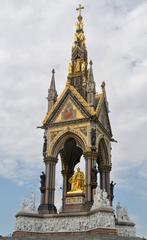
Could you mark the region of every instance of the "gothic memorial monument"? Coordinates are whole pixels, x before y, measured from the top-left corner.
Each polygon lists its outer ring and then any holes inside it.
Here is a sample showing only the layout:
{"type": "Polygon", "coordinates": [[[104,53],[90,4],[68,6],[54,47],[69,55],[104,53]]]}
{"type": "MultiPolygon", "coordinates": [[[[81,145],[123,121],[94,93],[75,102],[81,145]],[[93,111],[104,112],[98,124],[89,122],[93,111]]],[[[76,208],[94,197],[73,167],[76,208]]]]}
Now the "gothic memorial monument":
{"type": "Polygon", "coordinates": [[[72,48],[71,61],[69,64],[67,82],[62,94],[58,96],[55,85],[55,70],[52,71],[52,77],[50,87],[48,91],[48,111],[44,119],[41,127],[44,131],[43,159],[45,166],[45,170],[40,176],[40,184],[41,200],[37,211],[34,202],[34,195],[32,195],[31,201],[23,203],[21,209],[16,216],[16,223],[13,237],[46,236],[55,236],[60,238],[61,236],[80,235],[99,234],[106,235],[135,236],[135,225],[129,218],[126,208],[123,208],[119,202],[115,210],[113,209],[114,187],[115,183],[111,182],[110,174],[112,169],[111,152],[112,133],[109,117],[109,111],[104,81],[101,85],[101,92],[97,93],[93,73],[93,63],[88,61],[88,57],[83,26],[83,18],[81,14],[83,8],[80,4],[77,9],[78,13],[76,27],[76,31],[74,35],[74,42],[72,48]],[[63,182],[62,187],[62,205],[59,212],[57,209],[55,203],[56,163],[61,160],[63,182]],[[85,172],[76,166],[83,155],[85,163],[85,172]]]}

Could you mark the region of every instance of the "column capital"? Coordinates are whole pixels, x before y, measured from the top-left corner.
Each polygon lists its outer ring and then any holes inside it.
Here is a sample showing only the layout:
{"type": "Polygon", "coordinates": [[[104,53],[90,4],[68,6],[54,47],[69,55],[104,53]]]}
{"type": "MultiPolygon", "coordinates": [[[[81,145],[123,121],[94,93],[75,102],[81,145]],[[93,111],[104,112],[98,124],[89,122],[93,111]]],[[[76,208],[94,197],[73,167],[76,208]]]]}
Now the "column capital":
{"type": "Polygon", "coordinates": [[[100,172],[110,172],[112,168],[112,164],[110,163],[111,164],[100,163],[99,167],[98,167],[100,172]]]}
{"type": "Polygon", "coordinates": [[[89,152],[84,152],[83,154],[86,160],[90,159],[93,160],[97,160],[98,153],[94,151],[87,151],[89,152]]]}
{"type": "Polygon", "coordinates": [[[57,163],[58,159],[56,157],[50,156],[46,156],[46,158],[44,160],[45,163],[50,163],[48,162],[57,163]]]}

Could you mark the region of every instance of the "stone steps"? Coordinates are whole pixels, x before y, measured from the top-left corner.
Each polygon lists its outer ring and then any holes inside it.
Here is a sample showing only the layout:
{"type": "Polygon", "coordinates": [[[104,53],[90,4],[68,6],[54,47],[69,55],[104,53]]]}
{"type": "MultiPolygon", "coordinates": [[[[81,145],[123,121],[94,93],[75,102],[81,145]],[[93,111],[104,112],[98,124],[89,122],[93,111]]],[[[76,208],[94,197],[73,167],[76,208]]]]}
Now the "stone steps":
{"type": "MultiPolygon", "coordinates": [[[[27,238],[29,237],[23,238],[18,238],[16,239],[15,237],[15,240],[29,240],[27,239],[34,240],[60,240],[58,239],[63,240],[143,240],[143,238],[133,237],[118,237],[114,236],[116,237],[112,236],[93,236],[89,237],[81,236],[82,237],[77,236],[75,237],[71,237],[67,239],[67,237],[62,237],[58,238],[52,237],[38,238],[34,237],[33,239],[33,237],[29,238],[31,237],[27,238]]],[[[11,238],[5,238],[5,240],[14,240],[11,238]]]]}
{"type": "MultiPolygon", "coordinates": [[[[26,240],[30,239],[31,240],[60,240],[58,239],[63,240],[145,240],[147,239],[136,237],[124,237],[108,236],[93,236],[87,237],[83,236],[79,237],[81,236],[77,236],[75,237],[71,237],[67,239],[67,237],[62,237],[58,238],[52,237],[48,238],[50,237],[39,238],[33,237],[19,238],[15,238],[15,240],[26,240]]],[[[12,237],[0,237],[0,240],[14,240],[12,237]]]]}

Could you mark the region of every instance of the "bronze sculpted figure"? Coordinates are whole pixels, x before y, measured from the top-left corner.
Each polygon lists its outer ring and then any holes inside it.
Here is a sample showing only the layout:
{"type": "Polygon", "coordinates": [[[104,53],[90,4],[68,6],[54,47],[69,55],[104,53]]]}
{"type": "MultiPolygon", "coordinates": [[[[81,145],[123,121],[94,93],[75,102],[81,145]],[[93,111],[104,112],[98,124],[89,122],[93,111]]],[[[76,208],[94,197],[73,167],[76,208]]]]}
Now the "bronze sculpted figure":
{"type": "Polygon", "coordinates": [[[96,145],[96,129],[93,128],[91,131],[91,144],[94,148],[96,145]]]}
{"type": "Polygon", "coordinates": [[[92,169],[91,176],[92,188],[96,188],[97,186],[97,175],[98,171],[95,165],[92,169]]]}
{"type": "Polygon", "coordinates": [[[110,199],[112,204],[114,197],[114,186],[117,184],[115,183],[112,181],[111,180],[110,187],[110,199]]]}
{"type": "Polygon", "coordinates": [[[41,189],[45,188],[45,184],[46,176],[44,172],[42,170],[42,174],[40,176],[41,189]]]}
{"type": "Polygon", "coordinates": [[[47,138],[45,134],[43,138],[44,138],[43,150],[43,154],[44,158],[46,157],[47,147],[47,138]]]}

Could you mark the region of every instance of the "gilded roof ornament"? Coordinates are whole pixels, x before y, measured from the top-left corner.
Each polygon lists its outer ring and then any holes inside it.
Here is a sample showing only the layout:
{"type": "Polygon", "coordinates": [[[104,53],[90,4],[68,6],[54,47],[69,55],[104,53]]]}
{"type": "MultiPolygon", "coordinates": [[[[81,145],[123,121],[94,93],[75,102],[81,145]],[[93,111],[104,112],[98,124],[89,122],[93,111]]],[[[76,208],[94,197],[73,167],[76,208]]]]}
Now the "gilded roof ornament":
{"type": "Polygon", "coordinates": [[[80,42],[85,44],[85,38],[83,28],[83,24],[82,19],[83,19],[81,15],[81,12],[84,8],[80,3],[78,8],[76,8],[76,11],[79,11],[79,14],[77,18],[78,18],[78,22],[76,23],[76,27],[75,40],[74,38],[75,42],[80,42]]]}
{"type": "Polygon", "coordinates": [[[80,3],[78,8],[76,8],[76,11],[80,11],[79,12],[78,18],[79,16],[81,20],[82,15],[81,17],[81,12],[84,8],[80,3]]]}

